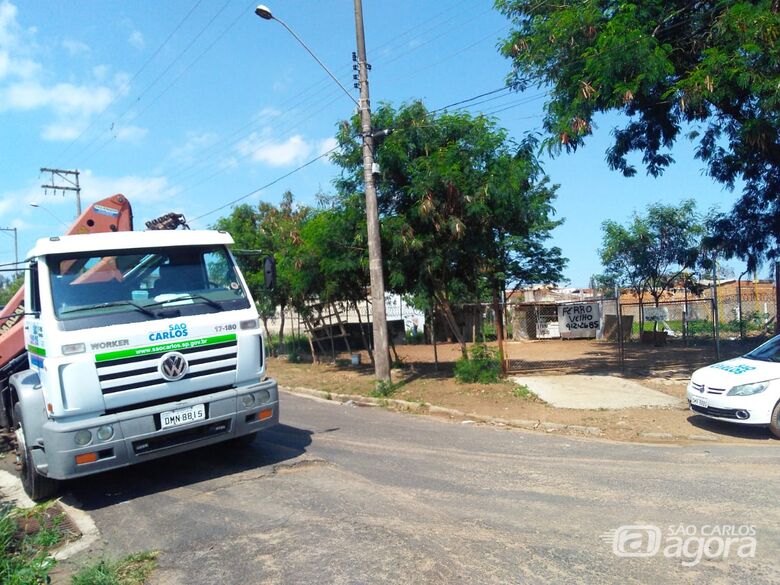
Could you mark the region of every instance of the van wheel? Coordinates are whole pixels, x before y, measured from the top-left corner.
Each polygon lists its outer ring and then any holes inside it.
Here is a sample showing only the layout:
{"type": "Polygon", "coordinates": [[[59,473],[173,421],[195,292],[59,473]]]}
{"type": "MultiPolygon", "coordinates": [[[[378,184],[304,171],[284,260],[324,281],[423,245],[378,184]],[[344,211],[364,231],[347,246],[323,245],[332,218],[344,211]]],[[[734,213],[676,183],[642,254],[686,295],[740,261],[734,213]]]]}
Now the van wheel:
{"type": "Polygon", "coordinates": [[[780,400],[775,406],[772,412],[771,418],[769,426],[770,430],[774,437],[780,439],[780,400]]]}
{"type": "Polygon", "coordinates": [[[16,437],[16,454],[22,486],[24,490],[31,499],[36,502],[50,499],[56,495],[59,487],[59,481],[40,475],[34,467],[30,448],[26,443],[20,405],[17,402],[14,406],[14,418],[17,424],[15,429],[16,437]]]}

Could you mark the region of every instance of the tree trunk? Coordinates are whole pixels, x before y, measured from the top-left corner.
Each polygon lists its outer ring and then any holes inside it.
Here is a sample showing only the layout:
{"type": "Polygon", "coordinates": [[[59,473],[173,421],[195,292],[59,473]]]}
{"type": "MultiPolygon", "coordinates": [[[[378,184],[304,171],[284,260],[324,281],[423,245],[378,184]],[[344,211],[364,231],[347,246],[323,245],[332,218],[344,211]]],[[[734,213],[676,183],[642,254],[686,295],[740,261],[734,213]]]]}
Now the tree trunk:
{"type": "Polygon", "coordinates": [[[267,342],[270,347],[270,355],[277,358],[276,349],[271,341],[270,333],[268,327],[268,317],[264,315],[261,319],[265,333],[265,338],[267,342]]]}
{"type": "Polygon", "coordinates": [[[280,318],[279,341],[279,353],[285,351],[284,337],[285,315],[285,305],[280,305],[280,312],[281,316],[280,318]]]}
{"type": "Polygon", "coordinates": [[[358,305],[354,300],[353,305],[357,315],[362,340],[366,348],[372,365],[374,365],[374,356],[364,329],[360,311],[358,305]]]}
{"type": "Polygon", "coordinates": [[[443,295],[439,295],[438,301],[443,311],[445,319],[450,329],[460,346],[463,357],[468,358],[467,347],[463,336],[459,329],[449,301],[443,295]]]}
{"type": "Polygon", "coordinates": [[[506,376],[506,366],[504,348],[504,342],[503,311],[499,297],[499,287],[497,282],[493,285],[492,300],[493,309],[496,319],[496,335],[498,346],[498,351],[502,374],[506,376]]]}

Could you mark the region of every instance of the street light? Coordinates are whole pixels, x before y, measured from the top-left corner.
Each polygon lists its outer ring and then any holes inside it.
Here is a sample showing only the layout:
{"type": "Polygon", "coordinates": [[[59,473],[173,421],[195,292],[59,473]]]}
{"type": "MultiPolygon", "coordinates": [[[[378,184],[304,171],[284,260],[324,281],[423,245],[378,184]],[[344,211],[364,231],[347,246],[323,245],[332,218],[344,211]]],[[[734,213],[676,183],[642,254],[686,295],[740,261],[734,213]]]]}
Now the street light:
{"type": "Polygon", "coordinates": [[[382,258],[376,190],[373,175],[373,141],[368,84],[367,66],[361,0],[354,0],[360,96],[359,103],[306,44],[286,23],[274,16],[266,5],[258,5],[254,11],[261,19],[277,21],[297,40],[357,106],[361,117],[361,126],[368,241],[370,288],[372,298],[375,376],[379,382],[390,382],[390,370],[384,284],[382,266],[382,258]]]}

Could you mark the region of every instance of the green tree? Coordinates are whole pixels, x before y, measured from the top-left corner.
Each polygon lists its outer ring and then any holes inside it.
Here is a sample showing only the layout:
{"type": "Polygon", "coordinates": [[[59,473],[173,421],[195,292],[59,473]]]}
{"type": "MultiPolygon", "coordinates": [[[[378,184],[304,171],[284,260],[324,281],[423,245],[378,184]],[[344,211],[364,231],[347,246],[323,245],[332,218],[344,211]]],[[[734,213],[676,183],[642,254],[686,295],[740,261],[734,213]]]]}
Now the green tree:
{"type": "Polygon", "coordinates": [[[267,333],[267,322],[280,308],[280,322],[279,337],[280,343],[284,343],[285,309],[291,304],[298,305],[302,297],[300,244],[302,227],[312,214],[311,207],[294,205],[292,192],[286,191],[278,207],[261,201],[255,209],[249,205],[236,206],[228,217],[219,218],[213,228],[228,231],[234,237],[236,249],[247,251],[236,253],[242,270],[255,299],[267,333]],[[273,292],[264,288],[263,257],[270,254],[275,257],[277,264],[277,284],[273,292]]]}
{"type": "MultiPolygon", "coordinates": [[[[376,149],[375,158],[381,170],[375,177],[382,225],[383,250],[388,288],[395,292],[430,300],[439,307],[465,357],[466,347],[462,332],[457,325],[453,307],[461,303],[479,301],[485,287],[497,294],[506,283],[551,282],[559,279],[563,261],[557,248],[545,248],[544,243],[557,222],[550,219],[555,189],[548,185],[533,157],[531,142],[512,144],[492,120],[463,113],[436,115],[428,112],[420,101],[396,109],[383,103],[373,115],[374,127],[396,129],[376,149]]],[[[359,120],[343,126],[338,136],[342,149],[333,158],[344,170],[336,184],[343,198],[352,196],[363,189],[359,120]]]]}
{"type": "Polygon", "coordinates": [[[752,270],[762,259],[778,257],[780,229],[780,100],[780,4],[777,0],[731,1],[648,0],[634,3],[611,0],[588,0],[549,2],[534,0],[495,0],[496,7],[512,21],[513,28],[500,50],[513,63],[508,83],[519,91],[535,85],[549,91],[544,125],[548,135],[547,144],[553,152],[578,149],[593,130],[592,120],[597,113],[616,111],[626,115],[625,126],[613,130],[614,140],[606,155],[609,165],[629,177],[637,172],[628,155],[638,152],[648,173],[656,177],[672,162],[671,148],[682,135],[697,142],[696,155],[704,162],[711,177],[732,189],[741,180],[742,194],[731,212],[715,222],[721,252],[745,259],[752,270]]]}
{"type": "Polygon", "coordinates": [[[24,283],[24,277],[21,275],[13,279],[7,278],[3,278],[2,284],[0,287],[0,306],[3,306],[7,304],[13,296],[24,283]]]}
{"type": "Polygon", "coordinates": [[[657,307],[665,292],[681,284],[692,290],[697,290],[691,276],[701,261],[701,242],[706,233],[704,221],[697,214],[694,200],[687,200],[678,205],[651,204],[644,215],[635,213],[628,225],[623,226],[612,220],[605,221],[602,225],[603,236],[602,247],[599,252],[607,280],[629,288],[635,293],[641,302],[645,292],[649,293],[657,307]]]}

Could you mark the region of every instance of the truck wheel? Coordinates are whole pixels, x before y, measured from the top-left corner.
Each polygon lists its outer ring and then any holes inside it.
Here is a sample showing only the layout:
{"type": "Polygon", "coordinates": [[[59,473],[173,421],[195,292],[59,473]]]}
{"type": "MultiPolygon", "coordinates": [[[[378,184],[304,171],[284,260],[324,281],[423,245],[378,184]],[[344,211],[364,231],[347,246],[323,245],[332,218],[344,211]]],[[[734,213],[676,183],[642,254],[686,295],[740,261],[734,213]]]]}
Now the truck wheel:
{"type": "Polygon", "coordinates": [[[35,501],[41,501],[50,499],[56,495],[59,485],[59,481],[40,475],[34,467],[30,449],[26,444],[20,407],[18,403],[14,405],[14,418],[17,423],[15,431],[16,433],[16,453],[21,481],[24,490],[31,499],[35,501]]]}
{"type": "Polygon", "coordinates": [[[780,400],[775,406],[772,412],[771,418],[769,426],[770,430],[774,437],[780,439],[780,400]]]}

